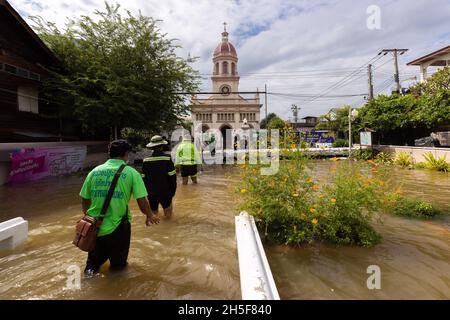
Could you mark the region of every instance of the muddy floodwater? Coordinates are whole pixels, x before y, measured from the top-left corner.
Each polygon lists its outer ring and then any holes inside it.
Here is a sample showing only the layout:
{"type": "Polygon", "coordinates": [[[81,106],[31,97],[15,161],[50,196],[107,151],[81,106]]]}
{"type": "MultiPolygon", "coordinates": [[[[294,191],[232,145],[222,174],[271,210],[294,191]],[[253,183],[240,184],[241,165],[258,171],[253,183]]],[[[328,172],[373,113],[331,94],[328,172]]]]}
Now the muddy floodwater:
{"type": "MultiPolygon", "coordinates": [[[[131,207],[133,213],[132,236],[128,269],[122,273],[110,274],[106,264],[101,270],[101,275],[93,279],[81,281],[81,290],[66,290],[67,267],[79,266],[83,271],[86,255],[71,244],[75,224],[81,215],[78,193],[84,177],[60,177],[20,185],[0,187],[0,221],[19,216],[28,220],[30,229],[28,242],[12,252],[0,252],[0,299],[240,299],[239,273],[234,228],[235,209],[238,199],[234,189],[239,180],[236,169],[220,166],[208,168],[199,176],[199,185],[182,186],[180,180],[174,204],[175,214],[171,220],[163,219],[160,225],[145,228],[144,219],[133,200],[131,207]]],[[[450,215],[446,214],[429,221],[414,220],[386,215],[381,223],[376,221],[375,226],[383,237],[382,243],[372,248],[344,247],[322,245],[294,248],[266,244],[266,251],[279,292],[282,299],[450,299],[450,215]],[[371,265],[379,266],[381,273],[381,290],[367,289],[367,268],[371,265]]],[[[450,175],[422,170],[412,171],[393,168],[392,173],[403,184],[403,188],[411,196],[431,200],[449,212],[450,196],[450,175]]],[[[316,162],[316,170],[324,175],[330,167],[330,161],[316,162]]]]}
{"type": "Polygon", "coordinates": [[[71,242],[74,234],[74,225],[81,216],[81,209],[78,194],[83,181],[83,177],[63,177],[44,180],[21,185],[0,187],[0,222],[12,217],[21,216],[28,220],[30,229],[28,242],[12,252],[0,252],[0,299],[240,299],[239,273],[234,228],[234,212],[235,195],[232,189],[235,181],[227,175],[228,169],[219,167],[212,171],[208,169],[199,176],[199,184],[184,186],[179,183],[174,204],[174,217],[170,220],[164,220],[157,226],[145,227],[145,220],[133,199],[130,206],[133,214],[132,233],[128,270],[116,274],[108,272],[107,263],[101,270],[101,276],[81,282],[81,290],[66,290],[67,268],[73,264],[83,269],[87,254],[74,247],[71,242]]]}
{"type": "MultiPolygon", "coordinates": [[[[266,246],[266,251],[273,274],[282,298],[287,299],[450,299],[450,174],[423,170],[409,170],[392,168],[392,174],[409,196],[433,201],[447,213],[428,221],[424,221],[383,214],[382,223],[375,223],[375,228],[383,236],[382,242],[372,248],[350,247],[340,247],[325,245],[316,245],[299,248],[289,248],[282,246],[266,246]],[[381,290],[369,290],[367,286],[368,277],[367,268],[373,265],[380,267],[381,290]]],[[[316,162],[315,171],[320,175],[326,175],[331,165],[329,161],[316,162]]]]}

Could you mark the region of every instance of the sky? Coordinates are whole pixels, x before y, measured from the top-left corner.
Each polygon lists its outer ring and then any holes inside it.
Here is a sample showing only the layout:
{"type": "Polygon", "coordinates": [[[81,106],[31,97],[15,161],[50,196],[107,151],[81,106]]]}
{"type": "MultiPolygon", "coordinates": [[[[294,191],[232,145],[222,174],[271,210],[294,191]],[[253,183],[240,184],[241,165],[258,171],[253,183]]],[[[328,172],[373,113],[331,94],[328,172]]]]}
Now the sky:
{"type": "MultiPolygon", "coordinates": [[[[356,108],[363,105],[368,91],[367,63],[372,63],[375,94],[389,93],[394,87],[394,64],[392,55],[377,55],[382,49],[399,48],[410,49],[399,57],[400,76],[402,87],[407,87],[419,79],[419,66],[405,66],[410,61],[446,46],[450,45],[450,0],[392,0],[388,1],[358,0],[146,0],[116,1],[122,8],[161,20],[160,29],[182,47],[177,53],[182,57],[195,56],[199,58],[192,66],[202,74],[203,80],[202,91],[211,91],[212,56],[213,50],[221,40],[221,33],[226,21],[230,42],[236,47],[239,59],[240,91],[263,91],[266,84],[268,95],[268,112],[274,112],[287,120],[292,120],[291,104],[295,104],[300,108],[299,117],[322,115],[332,108],[350,104],[356,108]]],[[[104,0],[8,0],[28,23],[28,16],[38,15],[63,27],[67,18],[92,14],[95,10],[104,8],[104,0]]],[[[261,117],[265,117],[263,106],[261,117]]]]}

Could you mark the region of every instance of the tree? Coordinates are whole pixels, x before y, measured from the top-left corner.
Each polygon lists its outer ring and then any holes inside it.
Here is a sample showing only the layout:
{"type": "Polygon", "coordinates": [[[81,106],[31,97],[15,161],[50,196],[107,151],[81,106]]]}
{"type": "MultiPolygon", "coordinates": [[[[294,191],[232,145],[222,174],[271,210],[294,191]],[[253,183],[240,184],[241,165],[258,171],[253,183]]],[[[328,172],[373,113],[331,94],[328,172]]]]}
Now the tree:
{"type": "Polygon", "coordinates": [[[349,111],[350,106],[345,106],[334,109],[333,114],[329,113],[321,117],[322,121],[317,124],[316,129],[321,130],[330,130],[335,132],[337,138],[348,138],[348,129],[349,121],[348,117],[349,111]]]}
{"type": "Polygon", "coordinates": [[[431,95],[422,96],[420,99],[420,105],[414,117],[415,121],[423,123],[426,127],[432,131],[443,130],[449,130],[450,122],[450,90],[440,89],[438,91],[431,95]]]}
{"type": "Polygon", "coordinates": [[[438,71],[425,81],[415,85],[410,88],[412,94],[416,96],[429,96],[437,93],[442,90],[450,90],[450,67],[445,67],[438,71]]]}
{"type": "Polygon", "coordinates": [[[261,120],[260,124],[260,128],[262,129],[266,129],[267,127],[267,125],[266,124],[270,122],[271,119],[276,117],[278,116],[274,113],[270,113],[267,115],[267,119],[265,118],[261,120]]]}
{"type": "Polygon", "coordinates": [[[286,122],[277,116],[275,114],[270,120],[267,127],[270,130],[275,129],[284,130],[285,126],[286,126],[286,122]]]}
{"type": "Polygon", "coordinates": [[[179,92],[191,92],[198,89],[199,79],[198,73],[191,68],[192,59],[183,59],[174,54],[177,47],[157,26],[158,20],[140,15],[134,16],[127,10],[123,16],[119,11],[120,6],[106,4],[105,11],[95,11],[94,17],[83,16],[74,20],[69,20],[64,30],[60,30],[56,25],[39,17],[33,17],[34,27],[38,34],[53,51],[62,63],[58,66],[54,66],[49,70],[52,76],[44,85],[44,91],[47,98],[60,104],[66,117],[76,117],[82,124],[85,137],[94,138],[113,127],[120,128],[144,129],[150,131],[159,131],[175,125],[181,116],[186,115],[189,108],[185,97],[179,92]]]}

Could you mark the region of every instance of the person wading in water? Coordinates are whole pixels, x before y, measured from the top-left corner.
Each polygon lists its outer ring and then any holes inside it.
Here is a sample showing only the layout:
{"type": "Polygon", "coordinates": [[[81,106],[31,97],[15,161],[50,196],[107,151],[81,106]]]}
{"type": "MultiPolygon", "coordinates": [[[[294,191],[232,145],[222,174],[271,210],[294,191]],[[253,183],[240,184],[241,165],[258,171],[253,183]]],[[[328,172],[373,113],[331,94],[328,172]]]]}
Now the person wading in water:
{"type": "Polygon", "coordinates": [[[91,277],[96,274],[102,265],[109,259],[110,263],[110,269],[114,271],[124,269],[127,265],[130,242],[132,217],[128,207],[131,195],[135,198],[141,211],[146,217],[146,226],[159,223],[159,218],[151,212],[144,183],[140,174],[133,168],[126,165],[131,147],[125,140],[117,140],[110,143],[109,148],[109,160],[93,169],[88,175],[85,180],[80,193],[82,200],[82,209],[85,214],[98,219],[112,180],[117,171],[123,166],[123,170],[119,178],[108,208],[98,231],[95,249],[88,253],[85,271],[86,277],[91,277]]]}
{"type": "Polygon", "coordinates": [[[144,181],[148,194],[148,198],[152,212],[157,215],[159,204],[163,207],[164,213],[167,218],[171,217],[173,213],[172,199],[175,194],[177,186],[176,175],[176,171],[170,156],[163,151],[167,149],[168,142],[160,136],[156,135],[151,138],[151,142],[146,146],[153,151],[152,156],[144,159],[142,168],[144,181]]]}
{"type": "Polygon", "coordinates": [[[202,160],[200,154],[195,146],[192,142],[190,137],[185,137],[182,141],[178,146],[176,152],[176,157],[175,166],[180,168],[183,186],[188,184],[188,178],[191,177],[192,182],[197,185],[197,165],[202,165],[202,160]]]}

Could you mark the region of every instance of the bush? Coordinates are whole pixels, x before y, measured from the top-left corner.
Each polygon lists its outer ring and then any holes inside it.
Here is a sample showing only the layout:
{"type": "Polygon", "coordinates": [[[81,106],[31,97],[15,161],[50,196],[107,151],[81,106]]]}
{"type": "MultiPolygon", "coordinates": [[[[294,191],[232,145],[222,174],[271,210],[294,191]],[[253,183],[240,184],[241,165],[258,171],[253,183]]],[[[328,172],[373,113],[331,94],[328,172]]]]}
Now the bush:
{"type": "Polygon", "coordinates": [[[445,172],[449,172],[450,170],[450,163],[446,162],[446,157],[444,156],[440,158],[435,158],[432,152],[428,152],[426,153],[425,153],[424,157],[426,161],[425,165],[427,168],[439,171],[445,172]]]}
{"type": "Polygon", "coordinates": [[[409,217],[416,218],[425,218],[425,219],[433,217],[440,213],[439,209],[438,209],[431,204],[425,201],[408,199],[399,195],[392,195],[389,199],[386,209],[387,211],[396,215],[409,217]]]}
{"type": "Polygon", "coordinates": [[[375,160],[377,163],[386,164],[392,164],[393,160],[393,158],[392,154],[383,152],[381,152],[376,155],[375,160]]]}
{"type": "Polygon", "coordinates": [[[298,245],[319,241],[344,245],[350,245],[371,246],[379,242],[380,237],[370,224],[375,213],[381,211],[389,184],[368,174],[363,174],[366,170],[359,164],[352,162],[336,162],[333,177],[325,184],[321,186],[309,176],[308,161],[300,152],[296,152],[290,161],[280,161],[279,172],[271,176],[256,175],[260,167],[244,165],[242,182],[237,191],[245,198],[239,209],[247,211],[254,216],[259,229],[264,230],[268,239],[281,244],[298,245]]]}
{"type": "Polygon", "coordinates": [[[427,168],[427,164],[424,162],[419,162],[415,164],[415,168],[418,169],[423,169],[427,168]]]}
{"type": "Polygon", "coordinates": [[[126,140],[136,149],[140,149],[144,147],[150,142],[152,135],[150,132],[143,130],[139,130],[131,128],[123,128],[121,131],[121,137],[126,140]]]}
{"type": "Polygon", "coordinates": [[[397,154],[393,163],[402,167],[412,167],[413,163],[413,159],[411,155],[405,152],[401,152],[397,154]]]}
{"type": "Polygon", "coordinates": [[[374,159],[378,152],[377,150],[373,149],[360,149],[356,150],[352,150],[351,153],[351,158],[353,158],[357,160],[363,160],[365,161],[374,159]]]}
{"type": "Polygon", "coordinates": [[[332,146],[333,148],[337,148],[348,147],[348,140],[344,139],[337,139],[333,142],[332,146]]]}

